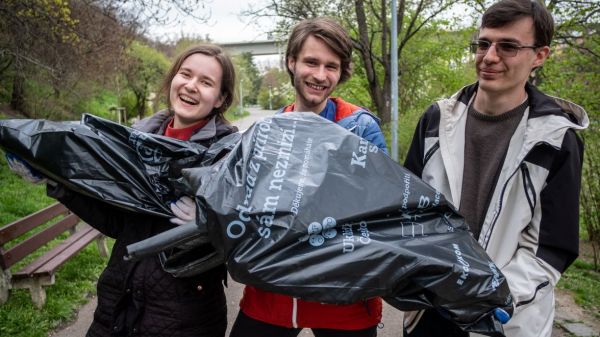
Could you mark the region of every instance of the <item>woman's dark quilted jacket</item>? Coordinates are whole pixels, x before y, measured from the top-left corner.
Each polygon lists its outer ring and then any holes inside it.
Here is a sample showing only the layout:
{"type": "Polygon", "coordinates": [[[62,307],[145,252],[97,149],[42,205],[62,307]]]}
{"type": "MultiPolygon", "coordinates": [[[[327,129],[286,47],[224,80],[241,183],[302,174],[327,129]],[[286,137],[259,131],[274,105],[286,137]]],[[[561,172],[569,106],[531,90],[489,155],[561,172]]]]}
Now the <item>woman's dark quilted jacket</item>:
{"type": "MultiPolygon", "coordinates": [[[[58,199],[82,219],[106,235],[116,239],[108,265],[99,278],[97,286],[98,303],[93,322],[87,333],[87,337],[108,336],[138,336],[149,337],[168,336],[223,337],[226,329],[226,305],[223,284],[226,273],[224,266],[220,266],[200,275],[187,278],[176,278],[162,270],[158,257],[147,258],[137,262],[123,261],[127,245],[137,242],[169,229],[173,226],[165,219],[118,209],[95,199],[67,190],[61,186],[53,188],[48,186],[48,194],[58,199]]],[[[194,134],[190,140],[207,146],[224,136],[237,131],[235,127],[214,118],[199,132],[194,134]]],[[[139,122],[134,128],[147,132],[163,134],[170,117],[166,111],[161,111],[153,116],[139,122]]]]}

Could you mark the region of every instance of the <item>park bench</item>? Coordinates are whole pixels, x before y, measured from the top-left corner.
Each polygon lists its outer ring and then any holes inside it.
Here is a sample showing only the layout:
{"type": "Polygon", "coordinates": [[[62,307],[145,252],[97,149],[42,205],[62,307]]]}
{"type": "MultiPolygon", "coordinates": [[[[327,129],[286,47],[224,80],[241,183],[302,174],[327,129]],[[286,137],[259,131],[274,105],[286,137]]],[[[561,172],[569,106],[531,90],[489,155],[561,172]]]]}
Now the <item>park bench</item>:
{"type": "Polygon", "coordinates": [[[39,309],[45,304],[46,296],[44,286],[55,284],[55,272],[68,260],[74,256],[92,241],[96,240],[101,256],[107,256],[106,238],[99,232],[82,221],[60,203],[56,203],[0,228],[0,305],[7,301],[10,289],[29,289],[33,303],[39,309]],[[59,242],[49,250],[33,261],[15,272],[11,272],[10,268],[29,255],[67,231],[71,234],[59,242]],[[32,234],[28,238],[5,249],[4,246],[19,237],[49,222],[51,222],[48,226],[32,234]]]}

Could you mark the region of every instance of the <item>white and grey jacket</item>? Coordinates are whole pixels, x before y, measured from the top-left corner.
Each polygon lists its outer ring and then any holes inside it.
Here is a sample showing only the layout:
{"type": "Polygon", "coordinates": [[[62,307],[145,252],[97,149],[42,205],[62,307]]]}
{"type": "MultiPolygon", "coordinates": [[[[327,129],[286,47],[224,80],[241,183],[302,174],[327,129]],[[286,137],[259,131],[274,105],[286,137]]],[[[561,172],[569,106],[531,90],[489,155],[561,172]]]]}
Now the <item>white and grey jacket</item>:
{"type": "MultiPolygon", "coordinates": [[[[554,313],[554,288],[562,273],[578,257],[579,227],[579,196],[583,155],[583,143],[574,131],[585,129],[589,123],[588,115],[580,106],[564,100],[546,95],[527,83],[529,106],[511,138],[503,164],[491,196],[479,238],[479,242],[506,277],[514,299],[515,309],[513,317],[504,327],[507,336],[551,336],[554,313]]],[[[427,110],[420,120],[405,162],[406,167],[442,193],[458,210],[460,206],[464,159],[465,128],[468,107],[473,101],[477,88],[476,83],[464,88],[450,98],[438,101],[427,110]]],[[[413,322],[404,322],[408,329],[413,322]]],[[[412,318],[419,315],[406,315],[412,318]]]]}

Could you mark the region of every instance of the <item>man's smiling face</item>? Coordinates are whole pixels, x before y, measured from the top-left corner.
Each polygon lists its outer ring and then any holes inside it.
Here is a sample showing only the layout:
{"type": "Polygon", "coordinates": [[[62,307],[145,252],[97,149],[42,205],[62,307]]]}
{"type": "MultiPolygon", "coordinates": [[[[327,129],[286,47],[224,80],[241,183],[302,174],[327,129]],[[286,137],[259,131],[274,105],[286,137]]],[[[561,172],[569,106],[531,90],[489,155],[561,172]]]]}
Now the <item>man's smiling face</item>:
{"type": "Polygon", "coordinates": [[[294,75],[294,87],[296,91],[295,111],[311,111],[319,114],[325,107],[327,99],[339,82],[341,74],[341,59],[329,46],[319,39],[313,36],[308,36],[296,58],[290,58],[288,61],[288,67],[294,75]]]}
{"type": "Polygon", "coordinates": [[[532,69],[542,65],[549,53],[549,47],[543,46],[536,48],[520,48],[515,56],[498,56],[496,43],[501,41],[512,42],[521,46],[535,46],[535,33],[533,21],[529,16],[514,21],[502,27],[494,28],[482,28],[479,34],[479,39],[494,43],[485,54],[476,54],[476,68],[479,84],[479,92],[489,95],[512,97],[521,97],[518,93],[524,93],[524,88],[532,69]]]}

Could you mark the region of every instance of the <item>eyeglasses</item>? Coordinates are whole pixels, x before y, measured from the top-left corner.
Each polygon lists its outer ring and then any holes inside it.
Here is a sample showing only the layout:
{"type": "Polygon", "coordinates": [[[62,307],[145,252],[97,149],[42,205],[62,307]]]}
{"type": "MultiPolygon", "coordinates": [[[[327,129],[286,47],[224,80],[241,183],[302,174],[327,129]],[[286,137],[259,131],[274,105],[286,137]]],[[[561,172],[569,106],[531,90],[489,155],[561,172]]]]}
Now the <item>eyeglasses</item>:
{"type": "Polygon", "coordinates": [[[470,49],[472,53],[483,55],[487,53],[492,44],[495,44],[496,48],[496,55],[503,57],[513,57],[517,55],[520,49],[527,48],[535,49],[540,47],[538,46],[522,46],[516,43],[507,41],[492,42],[485,40],[474,40],[470,45],[470,49]]]}

